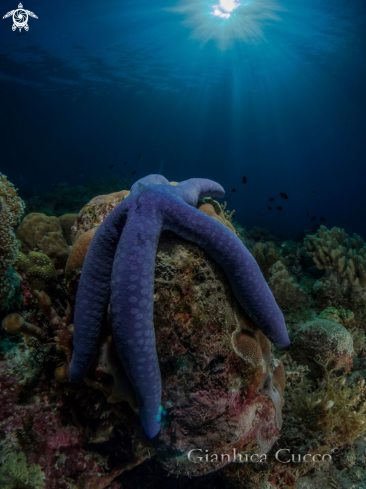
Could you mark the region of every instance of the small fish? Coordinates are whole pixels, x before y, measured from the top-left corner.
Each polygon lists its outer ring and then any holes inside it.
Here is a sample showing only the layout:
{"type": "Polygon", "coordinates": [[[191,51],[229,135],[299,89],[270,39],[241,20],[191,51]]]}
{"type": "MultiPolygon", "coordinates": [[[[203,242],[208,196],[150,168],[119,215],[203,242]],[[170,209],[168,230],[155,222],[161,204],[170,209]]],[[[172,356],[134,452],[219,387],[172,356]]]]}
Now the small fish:
{"type": "Polygon", "coordinates": [[[263,214],[261,214],[261,217],[263,217],[263,214]]]}
{"type": "Polygon", "coordinates": [[[311,194],[316,194],[316,191],[312,191],[314,190],[310,191],[311,194]]]}
{"type": "Polygon", "coordinates": [[[272,197],[268,199],[269,201],[273,202],[274,200],[274,198],[272,197]]]}
{"type": "Polygon", "coordinates": [[[327,221],[326,220],[324,217],[320,217],[320,220],[323,222],[327,221]]]}
{"type": "Polygon", "coordinates": [[[124,160],[124,164],[127,165],[127,162],[125,161],[124,160]]]}
{"type": "Polygon", "coordinates": [[[280,196],[285,199],[287,200],[288,198],[287,194],[283,192],[280,192],[280,196]]]}
{"type": "Polygon", "coordinates": [[[314,216],[311,218],[311,221],[317,220],[315,219],[318,217],[314,216]]]}
{"type": "Polygon", "coordinates": [[[132,175],[134,175],[138,172],[135,171],[134,170],[131,174],[132,175]]]}
{"type": "Polygon", "coordinates": [[[230,199],[228,198],[224,199],[227,201],[230,199]]]}
{"type": "Polygon", "coordinates": [[[142,159],[142,154],[140,154],[138,158],[140,162],[142,159]]]}
{"type": "Polygon", "coordinates": [[[278,208],[277,206],[277,210],[282,211],[283,209],[283,208],[279,206],[278,208]]]}
{"type": "Polygon", "coordinates": [[[122,173],[122,176],[124,176],[124,173],[122,173]]]}
{"type": "Polygon", "coordinates": [[[242,179],[243,184],[246,184],[247,183],[247,179],[244,175],[242,179]]]}
{"type": "Polygon", "coordinates": [[[114,164],[113,164],[109,166],[109,169],[112,169],[114,166],[114,164]]]}
{"type": "Polygon", "coordinates": [[[232,192],[236,192],[236,188],[234,188],[233,187],[232,192]]]}
{"type": "Polygon", "coordinates": [[[271,211],[272,211],[272,207],[268,206],[266,207],[271,211]]]}
{"type": "Polygon", "coordinates": [[[309,217],[309,213],[307,209],[307,217],[309,217]]]}

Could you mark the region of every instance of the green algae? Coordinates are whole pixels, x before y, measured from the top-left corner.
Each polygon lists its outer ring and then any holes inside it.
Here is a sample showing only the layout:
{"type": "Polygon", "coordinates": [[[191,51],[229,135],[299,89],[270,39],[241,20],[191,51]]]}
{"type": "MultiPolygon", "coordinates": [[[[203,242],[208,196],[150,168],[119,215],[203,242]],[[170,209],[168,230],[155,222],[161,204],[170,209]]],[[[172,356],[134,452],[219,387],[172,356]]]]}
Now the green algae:
{"type": "Polygon", "coordinates": [[[0,452],[0,461],[1,459],[0,473],[1,489],[43,489],[45,486],[45,476],[40,466],[36,464],[28,464],[24,452],[16,453],[4,450],[0,452]]]}

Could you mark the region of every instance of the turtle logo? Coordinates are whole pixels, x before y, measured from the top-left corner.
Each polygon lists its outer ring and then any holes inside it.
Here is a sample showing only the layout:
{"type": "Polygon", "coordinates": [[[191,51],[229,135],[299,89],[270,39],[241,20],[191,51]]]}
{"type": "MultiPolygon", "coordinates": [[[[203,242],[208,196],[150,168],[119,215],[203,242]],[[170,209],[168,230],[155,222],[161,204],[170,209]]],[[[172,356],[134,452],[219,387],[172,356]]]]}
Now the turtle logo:
{"type": "Polygon", "coordinates": [[[13,17],[13,23],[12,30],[15,31],[18,27],[20,32],[23,27],[27,32],[29,30],[28,21],[28,16],[38,19],[38,18],[33,12],[23,9],[23,4],[19,2],[18,9],[8,12],[4,17],[3,15],[3,19],[7,18],[11,16],[13,17]]]}

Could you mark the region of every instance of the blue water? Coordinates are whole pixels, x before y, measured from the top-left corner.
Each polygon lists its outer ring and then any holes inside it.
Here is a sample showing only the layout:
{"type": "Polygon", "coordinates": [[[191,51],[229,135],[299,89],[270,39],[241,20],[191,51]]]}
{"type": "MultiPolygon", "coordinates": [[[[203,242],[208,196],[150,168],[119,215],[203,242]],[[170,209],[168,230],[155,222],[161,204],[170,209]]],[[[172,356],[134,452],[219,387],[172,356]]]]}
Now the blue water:
{"type": "MultiPolygon", "coordinates": [[[[124,174],[133,181],[147,174],[161,172],[171,181],[203,176],[220,182],[227,191],[229,208],[236,208],[236,219],[246,227],[261,226],[291,238],[313,224],[307,216],[325,217],[327,227],[339,226],[366,238],[365,202],[366,164],[366,2],[360,0],[244,1],[225,19],[212,15],[214,1],[104,1],[52,2],[25,0],[24,7],[39,16],[28,20],[29,31],[12,31],[12,18],[0,19],[0,110],[1,148],[0,169],[22,192],[51,191],[60,181],[75,185],[86,184],[90,176],[108,177],[113,173],[124,174]],[[278,192],[288,193],[289,200],[282,199],[278,192]],[[249,182],[242,184],[244,174],[249,182]]],[[[0,17],[17,7],[17,0],[2,0],[0,17]]]]}

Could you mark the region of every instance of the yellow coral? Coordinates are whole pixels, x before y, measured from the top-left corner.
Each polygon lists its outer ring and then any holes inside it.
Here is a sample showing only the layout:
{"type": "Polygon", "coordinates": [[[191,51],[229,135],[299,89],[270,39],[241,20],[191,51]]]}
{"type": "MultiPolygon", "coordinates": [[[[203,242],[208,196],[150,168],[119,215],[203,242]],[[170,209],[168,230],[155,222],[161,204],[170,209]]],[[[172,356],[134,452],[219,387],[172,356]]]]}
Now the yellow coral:
{"type": "Polygon", "coordinates": [[[279,261],[286,265],[286,261],[283,257],[279,256],[276,250],[275,244],[270,241],[269,242],[263,243],[259,242],[254,245],[251,252],[253,256],[256,260],[264,276],[268,279],[269,268],[273,266],[277,261],[279,261]]]}
{"type": "Polygon", "coordinates": [[[270,277],[269,284],[270,288],[277,302],[280,307],[288,307],[292,309],[300,308],[309,305],[310,300],[305,291],[304,292],[290,275],[286,267],[281,261],[277,261],[269,270],[270,277]]]}
{"type": "Polygon", "coordinates": [[[63,236],[62,228],[59,219],[53,216],[47,216],[41,213],[32,213],[25,217],[17,231],[17,236],[22,244],[22,252],[27,253],[30,251],[40,251],[51,258],[57,268],[61,268],[65,265],[69,252],[69,248],[63,236]]]}
{"type": "Polygon", "coordinates": [[[20,252],[17,254],[17,260],[16,267],[20,270],[26,273],[28,284],[31,290],[45,290],[50,280],[55,280],[57,277],[57,273],[54,265],[51,259],[45,254],[37,252],[30,252],[27,256],[20,252]]]}
{"type": "Polygon", "coordinates": [[[6,176],[0,173],[0,220],[1,224],[0,229],[0,309],[10,307],[16,296],[19,292],[19,285],[21,278],[17,275],[12,267],[16,259],[16,255],[19,248],[19,244],[15,236],[13,228],[19,223],[25,207],[24,203],[17,194],[17,190],[12,183],[8,181],[6,176]]]}
{"type": "Polygon", "coordinates": [[[343,229],[335,227],[329,231],[325,226],[321,226],[315,235],[308,235],[305,239],[304,244],[309,256],[311,255],[318,269],[325,269],[327,277],[331,277],[336,284],[339,290],[344,293],[352,286],[354,292],[361,292],[366,298],[366,291],[361,289],[366,289],[366,245],[360,236],[354,234],[352,239],[343,229]]]}

